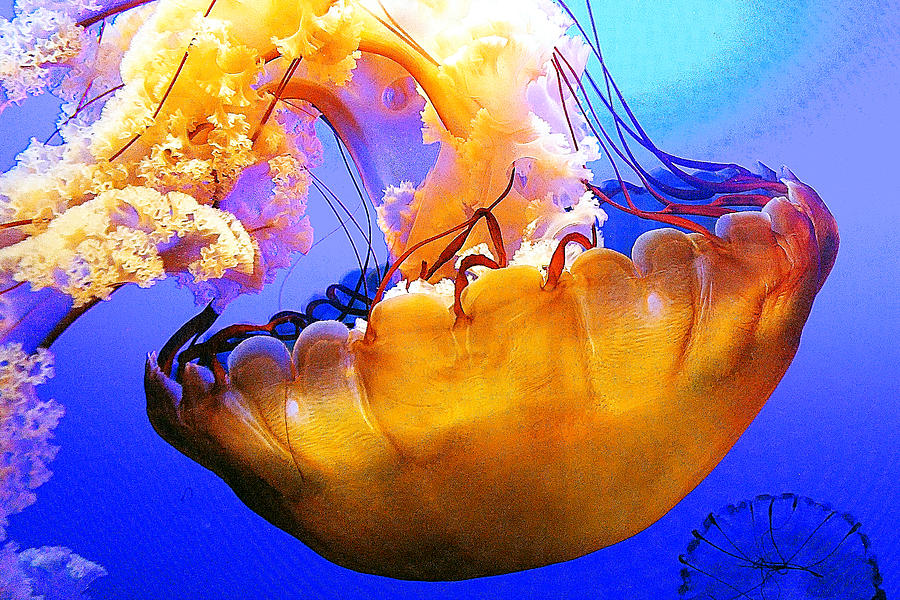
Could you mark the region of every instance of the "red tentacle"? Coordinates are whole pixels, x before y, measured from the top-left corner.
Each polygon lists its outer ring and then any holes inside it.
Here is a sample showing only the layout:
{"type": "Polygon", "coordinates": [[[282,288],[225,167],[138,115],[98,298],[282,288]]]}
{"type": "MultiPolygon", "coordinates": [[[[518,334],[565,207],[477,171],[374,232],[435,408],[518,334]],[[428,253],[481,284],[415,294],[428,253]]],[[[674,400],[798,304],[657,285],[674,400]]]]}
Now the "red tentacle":
{"type": "Polygon", "coordinates": [[[458,319],[469,319],[462,309],[461,300],[461,295],[463,291],[468,284],[468,279],[466,275],[466,271],[475,266],[482,266],[494,269],[500,268],[497,262],[483,255],[477,254],[465,256],[462,260],[456,276],[454,287],[454,313],[458,319]]]}
{"type": "Polygon", "coordinates": [[[596,238],[592,241],[582,234],[578,232],[571,232],[563,237],[558,244],[552,256],[548,269],[546,282],[543,289],[548,291],[554,289],[557,285],[565,265],[565,249],[568,244],[573,242],[579,244],[586,250],[596,247],[596,238]]]}

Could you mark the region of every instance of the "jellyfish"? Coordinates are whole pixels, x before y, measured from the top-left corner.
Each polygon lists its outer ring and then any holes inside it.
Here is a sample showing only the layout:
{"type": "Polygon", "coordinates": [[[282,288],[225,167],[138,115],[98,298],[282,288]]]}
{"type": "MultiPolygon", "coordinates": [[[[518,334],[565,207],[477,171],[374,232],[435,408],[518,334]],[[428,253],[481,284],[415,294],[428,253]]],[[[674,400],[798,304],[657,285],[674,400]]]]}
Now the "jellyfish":
{"type": "Polygon", "coordinates": [[[868,538],[861,530],[861,524],[848,514],[802,496],[787,493],[779,496],[764,495],[726,507],[717,514],[710,513],[703,522],[702,531],[694,530],[686,554],[680,556],[683,583],[679,590],[681,598],[714,599],[734,598],[763,599],[844,598],[848,600],[881,600],[886,597],[880,586],[882,579],[868,538]]]}
{"type": "MultiPolygon", "coordinates": [[[[572,559],[625,539],[654,523],[712,471],[759,411],[791,363],[812,303],[832,267],[839,243],[835,221],[816,192],[789,172],[679,157],[659,149],[641,126],[603,61],[599,41],[562,2],[266,1],[249,4],[236,0],[138,0],[69,14],[78,40],[61,48],[60,65],[88,52],[94,61],[77,61],[61,84],[69,99],[57,146],[35,142],[0,183],[6,221],[0,267],[7,278],[7,337],[30,331],[35,344],[48,345],[77,314],[129,282],[144,285],[175,275],[206,307],[147,360],[145,383],[149,421],[167,442],[224,479],[249,507],[327,559],[357,571],[404,579],[455,580],[517,571],[572,559]],[[268,284],[291,252],[307,252],[314,241],[304,212],[321,151],[314,123],[325,123],[348,151],[390,256],[383,265],[370,243],[359,255],[360,275],[327,291],[328,319],[313,309],[280,312],[265,324],[236,324],[208,334],[227,301],[268,284]],[[628,256],[602,246],[607,209],[667,226],[640,235],[628,256]],[[54,318],[42,327],[31,324],[38,305],[54,318]]],[[[368,234],[367,224],[345,211],[348,225],[368,234]]]]}

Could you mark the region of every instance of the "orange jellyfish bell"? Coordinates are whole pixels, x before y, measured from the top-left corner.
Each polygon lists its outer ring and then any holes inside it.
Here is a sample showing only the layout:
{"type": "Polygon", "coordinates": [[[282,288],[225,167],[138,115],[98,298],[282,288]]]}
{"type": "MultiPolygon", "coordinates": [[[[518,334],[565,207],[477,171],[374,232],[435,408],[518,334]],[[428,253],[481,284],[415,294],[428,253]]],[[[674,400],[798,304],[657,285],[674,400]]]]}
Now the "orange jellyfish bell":
{"type": "MultiPolygon", "coordinates": [[[[167,442],[222,477],[248,506],[326,558],[353,570],[404,579],[452,580],[506,573],[572,559],[627,538],[657,521],[713,469],[760,410],[793,359],[811,304],[834,262],[839,240],[834,220],[815,192],[788,172],[755,174],[737,165],[683,159],[659,150],[640,126],[605,67],[599,47],[567,36],[571,20],[553,3],[510,3],[509,10],[490,10],[482,3],[461,0],[452,3],[366,2],[315,12],[314,31],[281,39],[276,50],[258,53],[271,71],[257,92],[271,98],[262,125],[276,104],[319,111],[349,151],[373,204],[393,262],[372,298],[358,287],[349,294],[365,301],[357,323],[317,320],[304,313],[281,312],[265,325],[234,325],[200,340],[217,315],[210,308],[185,325],[147,366],[145,383],[150,421],[167,442]],[[631,258],[600,246],[596,227],[606,219],[601,205],[682,229],[653,230],[636,239],[631,258]],[[596,184],[588,164],[604,157],[616,178],[596,184]],[[645,171],[632,149],[659,159],[667,174],[645,171]],[[591,54],[602,68],[597,78],[584,68],[591,54]],[[693,219],[717,219],[714,235],[693,219]],[[406,280],[386,291],[398,271],[406,280]],[[414,7],[435,15],[424,20],[414,7]],[[626,170],[641,184],[625,181],[626,170]]],[[[271,39],[235,28],[253,46],[271,39]]],[[[239,185],[218,206],[240,205],[239,185]]],[[[256,146],[267,144],[264,125],[257,126],[256,146]]],[[[339,320],[354,314],[346,305],[339,320]]]]}
{"type": "Polygon", "coordinates": [[[771,199],[761,211],[729,214],[718,218],[715,237],[663,229],[644,234],[635,242],[632,259],[606,248],[587,249],[550,285],[540,268],[519,263],[486,271],[453,297],[414,292],[385,299],[374,306],[364,332],[333,321],[313,323],[303,330],[291,351],[274,337],[252,337],[239,344],[229,356],[227,376],[187,363],[179,386],[150,358],[147,367],[148,414],[157,430],[178,449],[221,475],[250,507],[333,562],[358,571],[406,579],[449,580],[500,574],[572,559],[627,538],[658,520],[713,469],[760,410],[791,362],[814,297],[833,264],[839,239],[833,218],[812,188],[786,178],[787,196],[771,199]]]}

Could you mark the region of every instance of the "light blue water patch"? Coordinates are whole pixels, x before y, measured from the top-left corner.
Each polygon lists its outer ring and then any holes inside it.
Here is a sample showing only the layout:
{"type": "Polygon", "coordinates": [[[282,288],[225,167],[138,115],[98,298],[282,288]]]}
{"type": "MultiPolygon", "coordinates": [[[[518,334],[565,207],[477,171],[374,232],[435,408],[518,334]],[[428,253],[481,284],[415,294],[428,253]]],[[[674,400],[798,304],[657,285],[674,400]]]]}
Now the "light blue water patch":
{"type": "MultiPolygon", "coordinates": [[[[755,0],[724,0],[715,3],[699,0],[617,0],[603,1],[595,0],[591,2],[598,37],[606,63],[617,83],[633,106],[654,120],[656,124],[668,127],[679,121],[702,118],[733,98],[751,92],[771,75],[770,70],[809,46],[810,39],[817,36],[815,13],[826,10],[823,6],[813,7],[807,0],[790,0],[779,4],[776,12],[772,3],[755,0]]],[[[568,6],[591,34],[586,3],[574,0],[568,6]]]]}

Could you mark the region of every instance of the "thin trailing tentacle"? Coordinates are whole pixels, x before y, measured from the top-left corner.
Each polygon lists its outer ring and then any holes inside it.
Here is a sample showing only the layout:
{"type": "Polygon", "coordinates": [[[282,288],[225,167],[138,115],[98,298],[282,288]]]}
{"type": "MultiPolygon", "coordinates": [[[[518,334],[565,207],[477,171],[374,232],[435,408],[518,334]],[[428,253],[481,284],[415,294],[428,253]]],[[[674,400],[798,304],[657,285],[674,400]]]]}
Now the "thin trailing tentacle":
{"type": "Polygon", "coordinates": [[[595,234],[593,241],[579,232],[573,232],[564,236],[557,245],[547,269],[547,279],[543,289],[550,291],[555,288],[563,271],[565,264],[565,252],[566,246],[570,243],[577,243],[587,250],[596,247],[597,242],[595,234]]]}
{"type": "MultiPolygon", "coordinates": [[[[504,199],[508,196],[512,189],[516,176],[516,169],[514,164],[507,185],[503,192],[487,207],[477,210],[474,216],[456,226],[434,235],[421,241],[407,249],[387,271],[376,292],[373,302],[373,306],[381,300],[388,284],[392,277],[403,263],[417,250],[426,245],[434,242],[460,230],[472,227],[476,222],[486,214],[490,214],[493,209],[504,199]]],[[[502,247],[502,242],[498,245],[502,247]]]]}

